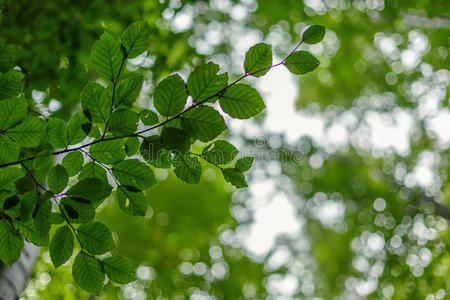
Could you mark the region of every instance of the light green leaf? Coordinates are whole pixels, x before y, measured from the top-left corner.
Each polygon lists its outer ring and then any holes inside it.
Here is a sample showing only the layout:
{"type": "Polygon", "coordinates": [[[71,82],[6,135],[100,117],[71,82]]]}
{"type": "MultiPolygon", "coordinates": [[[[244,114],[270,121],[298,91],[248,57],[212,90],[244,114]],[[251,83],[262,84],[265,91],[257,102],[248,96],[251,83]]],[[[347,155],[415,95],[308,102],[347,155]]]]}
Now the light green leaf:
{"type": "Polygon", "coordinates": [[[313,55],[306,51],[299,51],[292,53],[287,59],[284,63],[288,70],[294,74],[300,75],[308,73],[312,71],[318,67],[320,63],[313,55]]]}
{"type": "Polygon", "coordinates": [[[243,188],[248,186],[245,180],[245,177],[243,173],[239,169],[235,168],[230,168],[226,169],[222,169],[222,172],[225,180],[230,183],[234,186],[238,188],[243,188]]]}
{"type": "Polygon", "coordinates": [[[140,94],[143,84],[143,75],[133,75],[119,83],[116,89],[114,100],[114,106],[124,105],[131,106],[137,99],[140,94]]]}
{"type": "Polygon", "coordinates": [[[269,71],[272,64],[272,46],[264,43],[259,43],[252,47],[247,51],[244,63],[244,69],[247,74],[251,74],[252,76],[259,77],[265,75],[269,71]]]}
{"type": "Polygon", "coordinates": [[[209,63],[207,64],[203,64],[198,66],[190,75],[187,82],[189,93],[192,97],[194,102],[198,103],[216,94],[222,90],[227,86],[228,81],[228,77],[227,73],[216,75],[219,70],[219,66],[213,63],[209,63]]]}
{"type": "Polygon", "coordinates": [[[66,170],[63,166],[59,165],[54,166],[49,172],[47,176],[47,183],[51,191],[56,194],[62,192],[66,187],[68,183],[68,174],[66,170]]]}
{"type": "Polygon", "coordinates": [[[72,270],[73,277],[75,281],[81,288],[90,293],[98,295],[101,291],[103,287],[104,278],[104,274],[102,270],[101,265],[97,260],[81,250],[76,257],[73,265],[72,270]]]}
{"type": "Polygon", "coordinates": [[[136,159],[128,159],[120,162],[112,168],[112,172],[116,178],[122,185],[135,187],[140,190],[144,190],[150,187],[156,183],[156,179],[155,178],[152,170],[142,162],[136,159]]]}
{"type": "Polygon", "coordinates": [[[41,118],[33,117],[12,128],[7,130],[6,132],[10,138],[20,145],[24,147],[38,147],[41,143],[45,141],[46,131],[46,123],[41,118]]]}
{"type": "Polygon", "coordinates": [[[1,261],[10,266],[16,261],[18,260],[21,254],[21,251],[24,245],[23,238],[16,231],[13,227],[8,221],[4,219],[0,219],[0,261],[1,261]]]}
{"type": "Polygon", "coordinates": [[[73,252],[74,246],[74,237],[72,232],[68,226],[65,226],[58,228],[51,240],[49,249],[50,257],[55,268],[56,268],[65,263],[71,256],[73,252]]]}
{"type": "Polygon", "coordinates": [[[120,70],[121,65],[123,60],[123,55],[120,46],[120,42],[113,36],[106,32],[103,33],[98,41],[96,41],[92,49],[91,56],[95,67],[99,76],[108,81],[115,82],[119,76],[120,70]]]}
{"type": "Polygon", "coordinates": [[[251,87],[247,85],[243,84],[236,84],[226,90],[224,94],[220,96],[220,105],[224,112],[234,118],[243,119],[247,119],[252,117],[260,113],[265,107],[263,100],[258,91],[251,87]]]}
{"type": "Polygon", "coordinates": [[[157,122],[158,124],[158,115],[154,112],[148,109],[144,109],[139,113],[139,117],[143,124],[148,126],[155,125],[157,122]]]}
{"type": "Polygon", "coordinates": [[[101,163],[109,164],[113,164],[122,160],[127,156],[124,149],[124,139],[118,139],[116,140],[109,140],[98,143],[90,146],[89,151],[90,155],[96,160],[101,163]]]}
{"type": "Polygon", "coordinates": [[[89,178],[97,178],[106,182],[107,182],[107,176],[106,171],[103,167],[98,164],[94,162],[90,162],[86,164],[82,167],[81,171],[78,176],[78,179],[81,180],[89,178]]]}
{"type": "Polygon", "coordinates": [[[24,78],[24,74],[18,71],[14,70],[9,70],[8,72],[4,73],[0,73],[0,100],[2,99],[11,98],[17,95],[23,89],[24,85],[23,78],[24,78]]]}
{"type": "Polygon", "coordinates": [[[145,216],[146,212],[148,208],[148,202],[146,197],[143,192],[133,187],[123,186],[119,186],[116,191],[117,201],[120,209],[126,214],[132,216],[145,216]]]}
{"type": "Polygon", "coordinates": [[[254,159],[253,157],[248,156],[246,157],[245,157],[238,159],[234,167],[242,172],[248,171],[252,166],[254,159]]]}
{"type": "Polygon", "coordinates": [[[89,82],[82,91],[80,96],[81,100],[82,107],[85,114],[90,119],[95,123],[105,123],[109,116],[110,112],[111,104],[105,88],[99,84],[93,82],[89,82]]]}
{"type": "Polygon", "coordinates": [[[128,156],[130,156],[136,154],[139,149],[140,145],[140,143],[139,138],[135,137],[132,137],[128,138],[125,144],[125,151],[128,156]]]}
{"type": "Polygon", "coordinates": [[[150,30],[148,24],[145,22],[135,22],[126,29],[122,35],[121,40],[123,46],[127,54],[127,58],[133,58],[141,54],[146,51],[148,46],[149,40],[150,30]]]}
{"type": "Polygon", "coordinates": [[[137,128],[137,123],[139,119],[137,113],[125,108],[123,109],[119,109],[114,111],[111,116],[108,123],[108,127],[114,136],[124,136],[133,134],[137,128]]]}
{"type": "Polygon", "coordinates": [[[86,137],[90,131],[92,127],[92,125],[88,119],[86,118],[82,112],[77,112],[72,118],[68,126],[67,134],[68,144],[70,145],[74,145],[79,143],[83,141],[86,137]]]}
{"type": "Polygon", "coordinates": [[[103,223],[97,222],[93,222],[91,223],[83,224],[78,227],[77,232],[79,238],[83,249],[87,250],[89,253],[97,255],[102,254],[111,250],[115,247],[112,235],[110,231],[103,223]]]}
{"type": "Polygon", "coordinates": [[[65,168],[67,172],[69,177],[76,175],[80,170],[84,162],[84,158],[80,151],[73,151],[69,153],[63,158],[61,165],[65,168]]]}
{"type": "Polygon", "coordinates": [[[190,184],[195,184],[199,183],[202,173],[202,168],[197,158],[193,156],[185,155],[180,155],[175,158],[174,163],[175,168],[174,171],[177,177],[178,178],[190,184]]]}
{"type": "Polygon", "coordinates": [[[224,121],[222,116],[216,110],[211,107],[207,106],[200,106],[195,108],[194,108],[189,111],[181,116],[181,125],[184,130],[189,133],[190,136],[201,141],[206,142],[211,140],[218,136],[221,132],[227,128],[224,121]]]}
{"type": "Polygon", "coordinates": [[[27,111],[27,103],[24,97],[19,97],[17,98],[13,98],[0,101],[0,131],[5,130],[15,125],[26,117],[27,111]]]}
{"type": "Polygon", "coordinates": [[[102,264],[106,274],[111,281],[121,284],[126,284],[135,280],[135,271],[133,267],[129,261],[121,256],[113,256],[105,258],[102,262],[102,264]]]}
{"type": "Polygon", "coordinates": [[[187,94],[184,81],[178,74],[175,74],[166,78],[159,83],[155,90],[154,97],[154,105],[157,111],[163,116],[169,117],[180,113],[183,109],[186,103],[187,98],[187,94]]]}
{"type": "Polygon", "coordinates": [[[68,144],[68,131],[66,123],[61,119],[55,118],[49,118],[47,124],[48,140],[51,145],[56,148],[65,148],[68,144]]]}
{"type": "Polygon", "coordinates": [[[65,194],[73,199],[79,198],[87,200],[95,204],[109,196],[111,192],[112,188],[108,183],[98,178],[87,178],[80,181],[69,189],[65,194]]]}
{"type": "Polygon", "coordinates": [[[226,164],[230,162],[235,158],[239,151],[231,144],[226,141],[220,140],[212,143],[205,147],[202,152],[202,157],[209,162],[215,165],[222,165],[226,164]]]}
{"type": "Polygon", "coordinates": [[[302,39],[302,41],[308,44],[315,44],[320,42],[323,38],[325,34],[325,27],[320,25],[312,25],[307,29],[303,32],[302,39]]]}

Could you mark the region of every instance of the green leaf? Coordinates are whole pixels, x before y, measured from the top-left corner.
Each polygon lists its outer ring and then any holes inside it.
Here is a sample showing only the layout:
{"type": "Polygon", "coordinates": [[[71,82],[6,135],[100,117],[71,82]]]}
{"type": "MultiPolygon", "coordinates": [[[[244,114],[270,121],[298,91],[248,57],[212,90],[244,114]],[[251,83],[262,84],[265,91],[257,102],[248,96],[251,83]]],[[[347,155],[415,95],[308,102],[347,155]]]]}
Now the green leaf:
{"type": "Polygon", "coordinates": [[[73,151],[69,153],[63,158],[61,165],[66,169],[66,170],[69,177],[76,175],[80,170],[84,162],[84,158],[80,151],[73,151]]]}
{"type": "Polygon", "coordinates": [[[72,118],[68,126],[67,136],[68,142],[69,145],[73,145],[77,144],[81,142],[85,139],[89,132],[92,126],[92,125],[88,119],[86,118],[82,112],[77,112],[72,118]]]}
{"type": "Polygon", "coordinates": [[[288,70],[294,74],[300,75],[308,73],[312,71],[317,68],[320,63],[313,55],[306,51],[298,51],[291,54],[284,63],[288,70]]]}
{"type": "Polygon", "coordinates": [[[113,112],[109,120],[108,126],[110,130],[114,136],[124,136],[133,134],[137,128],[137,123],[139,119],[137,113],[134,112],[128,109],[118,109],[113,112]]]}
{"type": "Polygon", "coordinates": [[[93,220],[95,216],[95,209],[93,204],[80,202],[80,199],[72,199],[66,197],[61,200],[61,208],[65,215],[69,217],[70,221],[73,223],[84,223],[89,222],[93,220]]]}
{"type": "Polygon", "coordinates": [[[148,208],[148,202],[143,192],[139,191],[132,187],[122,186],[118,186],[116,194],[117,198],[117,202],[121,210],[126,214],[132,216],[145,216],[146,212],[148,208]]]}
{"type": "Polygon", "coordinates": [[[13,141],[12,141],[10,137],[6,136],[0,136],[0,162],[5,163],[14,161],[18,159],[19,155],[19,145],[13,141]]]}
{"type": "Polygon", "coordinates": [[[227,73],[216,75],[219,70],[219,66],[213,63],[209,63],[207,64],[203,64],[198,66],[190,75],[187,82],[189,93],[192,97],[194,102],[198,103],[216,94],[227,86],[228,81],[228,77],[227,73]]]}
{"type": "Polygon", "coordinates": [[[227,128],[223,119],[219,112],[211,107],[207,106],[200,106],[190,110],[181,116],[181,125],[184,130],[189,133],[190,136],[201,141],[206,142],[211,140],[218,136],[221,132],[227,128]]]}
{"type": "Polygon", "coordinates": [[[59,165],[54,166],[49,172],[47,176],[47,183],[51,191],[56,194],[62,192],[66,187],[68,183],[68,174],[66,170],[63,166],[59,165]]]}
{"type": "Polygon", "coordinates": [[[158,119],[158,115],[154,112],[148,109],[144,109],[139,113],[139,117],[143,124],[149,126],[157,124],[159,120],[158,119]]]}
{"type": "Polygon", "coordinates": [[[115,177],[122,185],[135,187],[140,190],[144,190],[150,187],[156,183],[156,179],[155,178],[152,170],[142,162],[136,159],[130,159],[119,162],[117,165],[113,166],[112,171],[115,177]]]}
{"type": "Polygon", "coordinates": [[[93,82],[89,82],[82,91],[80,96],[81,100],[82,107],[84,112],[88,111],[92,122],[97,123],[105,123],[109,116],[111,104],[107,92],[105,88],[99,84],[93,82]]]}
{"type": "Polygon", "coordinates": [[[141,156],[148,162],[156,167],[161,168],[171,168],[171,155],[170,151],[164,148],[163,143],[160,136],[150,136],[145,138],[141,145],[140,150],[141,156]]]}
{"type": "Polygon", "coordinates": [[[246,157],[245,157],[238,159],[234,167],[242,172],[248,171],[252,166],[254,159],[253,157],[248,156],[246,157]]]}
{"type": "Polygon", "coordinates": [[[189,136],[184,130],[176,128],[171,127],[167,127],[163,129],[161,135],[161,139],[164,148],[171,151],[175,151],[179,153],[183,153],[189,151],[191,145],[190,141],[189,136]]]}
{"type": "Polygon", "coordinates": [[[82,246],[83,248],[92,254],[99,255],[112,250],[115,246],[112,235],[110,231],[107,226],[102,223],[98,222],[90,222],[92,223],[83,224],[79,226],[77,230],[76,230],[82,246]]]}
{"type": "Polygon", "coordinates": [[[106,182],[108,181],[106,172],[104,168],[98,164],[94,162],[90,162],[86,164],[82,167],[81,171],[78,176],[78,179],[81,180],[89,178],[97,178],[102,180],[106,182]]]}
{"type": "Polygon", "coordinates": [[[19,97],[17,98],[13,98],[0,101],[0,131],[5,130],[15,125],[26,117],[27,111],[27,103],[24,97],[19,97]]]}
{"type": "Polygon", "coordinates": [[[90,155],[96,160],[101,163],[109,164],[113,164],[122,160],[127,156],[124,149],[124,139],[118,139],[116,140],[109,140],[100,142],[89,147],[89,151],[90,155]]]}
{"type": "Polygon", "coordinates": [[[35,210],[33,213],[33,219],[34,227],[36,232],[34,236],[33,243],[39,246],[48,246],[49,242],[49,233],[51,226],[49,222],[49,218],[51,211],[51,203],[46,196],[45,198],[38,199],[38,203],[43,203],[37,205],[35,210]]]}
{"type": "Polygon", "coordinates": [[[119,83],[116,90],[114,100],[114,106],[124,105],[131,106],[137,99],[140,94],[143,84],[143,75],[133,75],[119,83]]]}
{"type": "Polygon", "coordinates": [[[32,183],[33,185],[32,187],[33,189],[27,192],[20,196],[20,213],[22,220],[26,222],[30,220],[32,218],[32,214],[34,210],[38,200],[38,195],[36,189],[34,189],[34,183],[32,183]]]}
{"type": "Polygon", "coordinates": [[[252,76],[259,77],[265,75],[269,71],[272,64],[272,46],[264,43],[259,43],[252,47],[247,51],[244,63],[244,69],[247,74],[251,74],[252,76]]]}
{"type": "Polygon", "coordinates": [[[110,195],[112,188],[108,183],[98,178],[87,178],[80,181],[69,189],[66,193],[66,195],[72,198],[78,198],[85,199],[93,203],[96,203],[104,199],[110,195]]]}
{"type": "Polygon", "coordinates": [[[9,166],[11,167],[1,168],[0,171],[0,185],[1,189],[6,190],[10,190],[15,191],[16,188],[14,182],[18,179],[24,176],[25,175],[24,171],[20,168],[18,168],[15,166],[9,166]]]}
{"type": "Polygon", "coordinates": [[[220,105],[224,112],[234,118],[243,119],[247,119],[252,117],[260,113],[265,107],[263,100],[258,91],[251,87],[247,85],[243,84],[236,84],[226,90],[224,94],[220,96],[220,105]]]}
{"type": "Polygon", "coordinates": [[[139,149],[140,145],[139,139],[136,137],[131,137],[129,138],[128,138],[125,144],[125,151],[128,156],[130,156],[136,154],[139,149]]]}
{"type": "Polygon", "coordinates": [[[23,147],[36,147],[40,145],[45,140],[46,132],[46,123],[41,118],[33,117],[12,128],[7,130],[6,132],[10,137],[12,139],[17,143],[23,147]]]}
{"type": "Polygon", "coordinates": [[[13,227],[8,221],[4,219],[0,219],[0,261],[1,261],[10,266],[16,261],[18,260],[21,254],[21,251],[24,245],[23,238],[16,231],[13,227]]]}
{"type": "Polygon", "coordinates": [[[231,144],[223,140],[219,140],[212,143],[205,147],[202,152],[202,157],[209,162],[215,165],[222,165],[226,164],[230,162],[235,158],[239,151],[231,144]]]}
{"type": "Polygon", "coordinates": [[[6,45],[3,39],[1,42],[0,40],[0,71],[3,72],[7,71],[12,68],[13,68],[15,59],[15,54],[16,50],[14,46],[12,45],[6,45]]]}
{"type": "Polygon", "coordinates": [[[48,140],[51,145],[56,148],[65,148],[68,144],[68,133],[67,124],[62,119],[54,118],[49,118],[47,124],[48,140]]]}
{"type": "Polygon", "coordinates": [[[58,228],[51,240],[49,249],[50,257],[55,268],[56,268],[65,263],[71,256],[73,252],[74,246],[74,237],[72,232],[68,226],[65,226],[58,228]]]}
{"type": "Polygon", "coordinates": [[[95,67],[99,76],[108,81],[114,82],[118,79],[123,58],[120,42],[113,36],[106,32],[103,33],[98,41],[96,41],[92,49],[91,56],[95,67]]]}
{"type": "Polygon", "coordinates": [[[245,180],[245,176],[244,176],[243,172],[236,168],[230,168],[226,169],[222,169],[222,172],[225,180],[230,183],[234,186],[238,188],[243,188],[248,186],[245,180]]]}
{"type": "Polygon", "coordinates": [[[14,70],[9,70],[8,72],[4,73],[0,73],[0,100],[2,99],[11,98],[17,95],[23,89],[24,85],[23,78],[24,78],[24,74],[18,71],[14,70]]]}
{"type": "Polygon", "coordinates": [[[186,103],[187,97],[187,93],[185,87],[185,83],[181,77],[177,74],[175,74],[166,78],[159,83],[155,90],[154,97],[154,105],[157,111],[163,116],[169,117],[180,113],[183,109],[186,103]]]}
{"type": "Polygon", "coordinates": [[[175,158],[174,163],[175,168],[174,171],[176,175],[179,179],[184,181],[190,184],[195,184],[199,183],[202,173],[202,168],[197,158],[193,156],[185,155],[180,155],[175,158]]]}
{"type": "Polygon", "coordinates": [[[106,274],[111,281],[121,284],[126,284],[135,280],[135,271],[133,267],[129,261],[121,256],[113,256],[105,258],[102,262],[102,264],[106,274]]]}
{"type": "Polygon", "coordinates": [[[97,260],[81,250],[76,257],[73,265],[72,270],[73,277],[76,283],[87,292],[98,295],[101,291],[103,287],[104,278],[104,274],[102,270],[101,265],[97,260]]]}
{"type": "Polygon", "coordinates": [[[150,31],[148,24],[145,22],[135,22],[126,29],[122,35],[121,40],[123,46],[127,54],[127,58],[133,58],[141,54],[146,51],[149,43],[149,39],[150,31]]]}
{"type": "Polygon", "coordinates": [[[302,39],[302,41],[308,44],[315,44],[320,42],[323,38],[325,34],[325,27],[320,25],[312,25],[307,29],[303,32],[302,39]]]}

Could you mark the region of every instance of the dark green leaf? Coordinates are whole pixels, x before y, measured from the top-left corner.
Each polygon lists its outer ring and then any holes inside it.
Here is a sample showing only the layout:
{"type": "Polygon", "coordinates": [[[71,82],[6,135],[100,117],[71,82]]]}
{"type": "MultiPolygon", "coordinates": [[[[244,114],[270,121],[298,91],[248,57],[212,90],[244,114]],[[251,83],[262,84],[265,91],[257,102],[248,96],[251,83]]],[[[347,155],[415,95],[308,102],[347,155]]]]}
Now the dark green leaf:
{"type": "Polygon", "coordinates": [[[88,200],[93,203],[97,203],[110,195],[112,188],[108,183],[98,178],[87,178],[80,181],[69,189],[66,193],[67,196],[76,198],[80,198],[88,200]]]}
{"type": "Polygon", "coordinates": [[[0,101],[0,131],[5,130],[15,125],[24,119],[27,113],[27,103],[24,97],[19,97],[17,98],[13,98],[0,101]]]}
{"type": "Polygon", "coordinates": [[[140,148],[140,152],[143,158],[148,162],[156,167],[161,168],[170,168],[171,164],[171,155],[170,151],[164,148],[163,143],[160,136],[151,136],[145,138],[140,148]]]}
{"type": "Polygon", "coordinates": [[[56,148],[65,148],[68,144],[68,131],[66,123],[61,119],[55,118],[50,118],[47,123],[48,140],[51,145],[56,148]]]}
{"type": "Polygon", "coordinates": [[[66,169],[66,170],[69,177],[76,175],[80,170],[84,162],[84,158],[80,151],[73,151],[69,153],[63,158],[61,165],[66,169]]]}
{"type": "Polygon", "coordinates": [[[137,99],[139,95],[143,85],[143,75],[133,75],[119,83],[116,90],[114,100],[114,106],[124,105],[131,106],[137,99]]]}
{"type": "Polygon", "coordinates": [[[189,136],[184,130],[176,128],[170,127],[166,127],[168,128],[164,128],[161,134],[161,139],[164,148],[171,151],[175,151],[181,153],[187,152],[190,148],[190,141],[189,136]]]}
{"type": "Polygon", "coordinates": [[[250,169],[252,166],[254,159],[253,157],[248,156],[246,157],[245,157],[238,159],[234,167],[242,172],[244,172],[250,169]]]}
{"type": "Polygon", "coordinates": [[[110,130],[114,136],[124,136],[133,134],[137,128],[137,123],[139,119],[137,113],[134,112],[128,109],[118,109],[113,112],[109,120],[108,126],[110,130]]]}
{"type": "Polygon", "coordinates": [[[84,116],[82,112],[77,112],[72,118],[68,126],[67,137],[69,146],[70,145],[74,145],[79,143],[84,140],[89,132],[88,128],[85,127],[90,126],[92,126],[88,119],[84,116]]]}
{"type": "Polygon", "coordinates": [[[102,254],[111,250],[115,247],[112,235],[109,229],[103,224],[99,222],[93,222],[91,223],[83,224],[79,226],[77,230],[76,230],[82,246],[82,248],[95,255],[102,254]]]}
{"type": "Polygon", "coordinates": [[[269,71],[272,64],[272,49],[271,45],[260,43],[252,47],[247,51],[244,63],[244,69],[247,74],[251,74],[252,76],[259,77],[265,75],[269,71]]]}
{"type": "Polygon", "coordinates": [[[202,173],[202,168],[197,158],[193,156],[185,155],[180,155],[175,158],[174,163],[175,168],[174,171],[176,175],[179,179],[184,181],[190,184],[195,184],[199,183],[202,173]]]}
{"type": "Polygon", "coordinates": [[[219,70],[219,66],[213,63],[209,63],[198,66],[190,75],[187,82],[189,93],[192,97],[194,102],[197,103],[208,98],[213,96],[217,93],[222,90],[227,86],[228,80],[228,76],[226,73],[218,75],[216,75],[219,70]]]}
{"type": "Polygon", "coordinates": [[[323,38],[325,34],[325,27],[320,25],[312,25],[307,29],[303,32],[302,39],[302,41],[308,44],[315,44],[320,42],[323,38]]]}
{"type": "Polygon", "coordinates": [[[148,126],[153,125],[155,125],[157,122],[158,124],[158,115],[154,112],[148,109],[144,109],[139,113],[139,117],[143,124],[148,126]]]}
{"type": "Polygon", "coordinates": [[[51,191],[56,194],[62,192],[66,187],[68,183],[68,174],[66,170],[63,166],[59,165],[54,166],[49,172],[47,176],[47,183],[51,191]]]}
{"type": "Polygon", "coordinates": [[[185,87],[185,83],[181,77],[177,74],[175,74],[166,78],[159,83],[155,90],[154,97],[154,105],[157,111],[163,116],[169,117],[180,113],[183,109],[186,103],[187,95],[185,87]]]}
{"type": "Polygon", "coordinates": [[[135,280],[135,271],[133,267],[130,262],[126,259],[120,256],[113,256],[105,258],[102,262],[102,264],[106,274],[110,280],[117,283],[124,284],[131,282],[135,280]]]}
{"type": "Polygon", "coordinates": [[[11,98],[15,96],[22,90],[24,85],[23,80],[24,74],[18,71],[14,70],[9,70],[8,72],[4,73],[0,73],[0,100],[2,99],[11,98]]]}
{"type": "Polygon", "coordinates": [[[74,246],[74,237],[72,232],[68,226],[64,226],[59,228],[58,228],[51,240],[49,249],[50,257],[55,268],[59,267],[61,265],[67,261],[71,256],[73,252],[74,246]]]}
{"type": "Polygon", "coordinates": [[[235,168],[230,168],[226,169],[222,169],[222,172],[225,180],[230,183],[234,186],[238,188],[243,188],[248,186],[245,180],[245,176],[244,175],[239,169],[235,168]]]}
{"type": "Polygon", "coordinates": [[[133,58],[141,54],[146,51],[148,46],[149,40],[150,30],[148,24],[145,22],[135,22],[126,29],[122,35],[121,40],[122,44],[125,49],[128,58],[133,58]]]}
{"type": "Polygon", "coordinates": [[[105,32],[103,33],[98,41],[96,41],[92,49],[91,56],[95,67],[99,76],[108,81],[112,82],[116,81],[119,75],[120,66],[121,66],[123,58],[122,52],[120,48],[120,43],[115,37],[110,34],[105,32]]]}
{"type": "Polygon", "coordinates": [[[82,251],[78,253],[75,259],[72,270],[73,277],[76,283],[82,288],[88,292],[94,294],[98,295],[101,291],[103,286],[104,278],[104,274],[100,264],[97,260],[86,253],[82,251]]]}
{"type": "Polygon", "coordinates": [[[125,144],[125,151],[128,156],[130,156],[136,154],[139,149],[140,145],[140,143],[139,138],[135,137],[132,137],[128,138],[125,144]]]}
{"type": "Polygon", "coordinates": [[[292,54],[284,63],[290,72],[294,74],[300,75],[308,73],[312,71],[318,67],[320,63],[313,55],[306,51],[297,51],[292,54]]]}
{"type": "Polygon", "coordinates": [[[205,147],[202,152],[202,157],[209,162],[215,165],[222,165],[226,164],[230,162],[235,158],[239,151],[231,144],[223,140],[219,140],[212,143],[205,147]]]}
{"type": "Polygon", "coordinates": [[[265,107],[263,100],[258,91],[251,87],[247,85],[243,84],[237,84],[227,89],[225,93],[220,97],[220,105],[224,112],[225,112],[234,118],[243,119],[247,119],[252,117],[256,115],[262,111],[265,107]]]}
{"type": "Polygon", "coordinates": [[[135,187],[141,190],[144,190],[150,187],[156,183],[156,179],[155,178],[152,170],[142,162],[136,159],[130,159],[119,162],[117,165],[113,166],[112,171],[115,177],[122,185],[135,187]]]}
{"type": "Polygon", "coordinates": [[[144,216],[148,208],[148,201],[143,192],[139,191],[132,187],[119,186],[116,193],[117,199],[118,204],[120,209],[126,214],[132,216],[144,216]]]}
{"type": "Polygon", "coordinates": [[[93,82],[89,82],[82,91],[81,96],[81,101],[82,107],[84,111],[88,111],[91,119],[93,123],[105,123],[109,116],[111,104],[105,88],[99,84],[93,82]]]}
{"type": "Polygon", "coordinates": [[[24,245],[23,238],[16,231],[13,227],[8,221],[4,219],[0,219],[0,260],[6,264],[11,266],[21,255],[21,251],[24,245]]]}
{"type": "Polygon", "coordinates": [[[96,160],[101,163],[112,164],[120,161],[124,159],[126,155],[124,148],[124,139],[118,139],[114,140],[104,141],[90,146],[89,151],[90,155],[96,160]]]}
{"type": "Polygon", "coordinates": [[[190,136],[201,141],[206,142],[211,140],[218,136],[221,132],[227,128],[224,121],[222,116],[216,110],[211,107],[207,106],[201,106],[194,108],[182,115],[181,120],[181,125],[184,130],[189,133],[190,136]]]}

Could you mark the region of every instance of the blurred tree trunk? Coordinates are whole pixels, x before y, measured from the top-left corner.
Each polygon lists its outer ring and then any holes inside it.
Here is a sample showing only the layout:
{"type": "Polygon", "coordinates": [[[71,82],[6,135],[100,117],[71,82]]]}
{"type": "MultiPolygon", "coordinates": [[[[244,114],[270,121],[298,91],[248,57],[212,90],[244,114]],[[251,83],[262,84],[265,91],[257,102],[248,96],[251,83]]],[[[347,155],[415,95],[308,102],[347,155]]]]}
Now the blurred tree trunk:
{"type": "Polygon", "coordinates": [[[35,246],[31,243],[25,242],[21,257],[10,267],[7,266],[0,262],[0,300],[14,300],[18,299],[21,294],[30,275],[37,257],[41,248],[35,246]]]}

